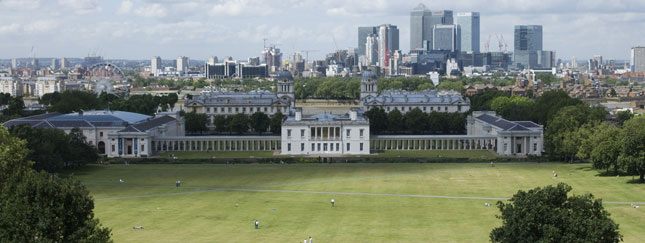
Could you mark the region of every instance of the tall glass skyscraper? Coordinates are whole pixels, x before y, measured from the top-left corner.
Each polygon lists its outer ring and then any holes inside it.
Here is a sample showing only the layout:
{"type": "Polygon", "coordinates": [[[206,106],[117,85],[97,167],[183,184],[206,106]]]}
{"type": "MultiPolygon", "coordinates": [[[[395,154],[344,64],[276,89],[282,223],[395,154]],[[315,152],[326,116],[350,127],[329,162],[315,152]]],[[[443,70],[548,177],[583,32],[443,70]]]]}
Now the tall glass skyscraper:
{"type": "Polygon", "coordinates": [[[454,23],[453,18],[453,12],[449,10],[439,11],[432,13],[424,4],[420,4],[412,10],[410,14],[410,48],[411,50],[423,48],[425,46],[432,47],[433,34],[433,29],[435,25],[450,25],[454,23]]]}
{"type": "Polygon", "coordinates": [[[461,12],[456,14],[455,20],[455,24],[459,25],[461,29],[461,52],[480,52],[480,16],[479,12],[461,12]]]}
{"type": "Polygon", "coordinates": [[[461,37],[460,28],[458,25],[435,25],[433,32],[433,50],[448,50],[453,52],[460,51],[460,41],[461,37]]]}
{"type": "Polygon", "coordinates": [[[366,50],[366,45],[367,37],[371,35],[376,35],[377,33],[377,27],[369,26],[371,27],[358,27],[358,54],[359,56],[364,55],[362,56],[367,55],[366,50]]]}
{"type": "Polygon", "coordinates": [[[543,30],[541,25],[516,25],[514,32],[514,62],[516,67],[521,68],[531,68],[538,67],[538,56],[537,52],[543,50],[543,30]]]}

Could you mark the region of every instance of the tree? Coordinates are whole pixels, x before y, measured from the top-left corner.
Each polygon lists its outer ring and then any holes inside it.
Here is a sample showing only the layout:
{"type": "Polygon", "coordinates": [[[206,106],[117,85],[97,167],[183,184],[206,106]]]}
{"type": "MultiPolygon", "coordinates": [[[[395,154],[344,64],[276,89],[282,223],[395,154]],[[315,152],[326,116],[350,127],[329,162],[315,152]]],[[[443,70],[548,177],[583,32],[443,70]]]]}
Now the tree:
{"type": "Polygon", "coordinates": [[[395,108],[394,110],[389,112],[387,118],[388,125],[388,129],[390,132],[397,133],[403,130],[403,117],[401,113],[398,109],[395,108]]]}
{"type": "Polygon", "coordinates": [[[19,97],[12,97],[12,98],[8,100],[7,108],[6,108],[2,111],[3,115],[8,116],[14,116],[16,115],[21,116],[23,115],[25,106],[22,97],[18,96],[19,97]]]}
{"type": "Polygon", "coordinates": [[[430,133],[434,134],[438,134],[442,133],[446,130],[448,126],[446,118],[443,113],[435,111],[432,111],[428,116],[428,124],[427,126],[430,133]]]}
{"type": "Polygon", "coordinates": [[[0,241],[5,242],[110,242],[110,229],[101,227],[98,219],[94,218],[93,210],[94,206],[93,201],[88,191],[77,179],[62,179],[43,172],[39,173],[32,171],[20,176],[12,175],[0,190],[0,241]]]}
{"type": "Polygon", "coordinates": [[[524,97],[514,95],[510,97],[501,96],[493,99],[489,107],[499,115],[506,119],[511,120],[530,120],[534,103],[531,99],[524,97]]]}
{"type": "Polygon", "coordinates": [[[621,167],[626,169],[628,173],[639,175],[640,182],[645,182],[645,116],[639,116],[626,121],[623,127],[621,143],[622,145],[622,150],[618,160],[621,167]]]}
{"type": "Polygon", "coordinates": [[[567,196],[573,188],[561,182],[556,186],[549,185],[543,188],[535,188],[527,192],[520,190],[506,203],[498,201],[497,205],[500,210],[501,214],[498,218],[502,219],[502,226],[493,229],[490,234],[491,242],[618,242],[622,240],[622,236],[618,230],[619,226],[610,218],[610,214],[603,208],[601,199],[594,199],[592,194],[567,196]]]}
{"type": "Polygon", "coordinates": [[[368,119],[370,123],[370,131],[374,134],[379,134],[384,131],[387,130],[387,114],[382,108],[374,107],[376,108],[371,108],[369,111],[365,112],[365,115],[368,119]]]}
{"type": "Polygon", "coordinates": [[[426,130],[426,123],[427,117],[425,113],[423,112],[418,108],[414,108],[414,109],[406,113],[404,117],[406,128],[413,133],[417,134],[422,132],[426,130]]]}
{"type": "Polygon", "coordinates": [[[13,175],[22,175],[29,170],[33,163],[28,161],[27,158],[29,151],[26,146],[27,142],[24,140],[10,135],[10,134],[4,127],[0,126],[0,189],[6,181],[7,182],[9,177],[13,175]]]}
{"type": "Polygon", "coordinates": [[[614,88],[611,88],[610,91],[610,96],[612,97],[616,97],[617,95],[617,93],[614,88]]]}
{"type": "Polygon", "coordinates": [[[438,89],[449,90],[453,90],[458,92],[463,93],[463,85],[461,82],[457,81],[453,82],[449,81],[441,81],[437,87],[438,89]]]}
{"type": "Polygon", "coordinates": [[[238,113],[238,114],[232,116],[229,125],[231,132],[235,133],[240,134],[248,132],[249,128],[249,117],[246,115],[242,113],[238,113]]]}
{"type": "Polygon", "coordinates": [[[228,125],[229,121],[227,117],[224,115],[215,115],[214,118],[215,131],[222,133],[228,131],[229,131],[228,125]]]}
{"type": "Polygon", "coordinates": [[[624,122],[632,118],[635,115],[629,110],[624,110],[626,111],[621,111],[616,113],[619,123],[621,126],[625,123],[624,122]]]}
{"type": "Polygon", "coordinates": [[[572,162],[579,149],[582,139],[576,136],[576,132],[579,127],[586,123],[595,121],[597,122],[602,120],[606,112],[596,109],[589,108],[589,106],[583,104],[581,105],[564,107],[555,114],[549,121],[549,126],[546,130],[545,135],[546,145],[546,149],[553,158],[568,159],[572,162]]]}
{"type": "Polygon", "coordinates": [[[491,108],[491,104],[494,99],[498,97],[508,97],[511,95],[507,92],[495,90],[489,90],[481,93],[476,94],[469,97],[471,102],[471,110],[475,111],[479,111],[492,110],[491,108]]]}
{"type": "Polygon", "coordinates": [[[545,91],[540,97],[536,98],[531,120],[548,128],[548,122],[562,107],[580,105],[584,103],[578,99],[574,99],[570,97],[565,91],[561,90],[545,91]]]}
{"type": "Polygon", "coordinates": [[[272,117],[270,121],[270,131],[274,134],[279,134],[281,133],[281,129],[283,118],[284,120],[284,115],[280,112],[276,112],[272,117]]]}
{"type": "Polygon", "coordinates": [[[259,133],[261,135],[264,131],[265,133],[269,127],[270,118],[265,114],[262,112],[256,112],[251,115],[250,120],[250,124],[254,131],[259,133]]]}
{"type": "Polygon", "coordinates": [[[185,128],[186,132],[195,134],[196,133],[202,133],[208,131],[207,125],[208,121],[208,118],[206,114],[204,114],[193,112],[189,112],[191,113],[186,113],[184,114],[185,122],[185,128]]]}

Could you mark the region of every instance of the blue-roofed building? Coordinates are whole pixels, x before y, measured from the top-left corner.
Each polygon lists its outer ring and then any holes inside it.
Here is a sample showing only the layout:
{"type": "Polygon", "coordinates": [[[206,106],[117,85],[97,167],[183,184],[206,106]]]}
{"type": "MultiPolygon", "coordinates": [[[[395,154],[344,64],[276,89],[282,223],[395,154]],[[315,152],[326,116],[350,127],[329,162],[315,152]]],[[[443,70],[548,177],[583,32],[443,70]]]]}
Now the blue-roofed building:
{"type": "Polygon", "coordinates": [[[509,121],[500,117],[493,111],[474,111],[467,119],[467,135],[493,135],[497,136],[496,145],[495,144],[496,152],[500,155],[505,155],[520,156],[533,155],[540,156],[543,150],[543,126],[530,121],[509,121]]]}
{"type": "Polygon", "coordinates": [[[134,157],[149,156],[153,154],[147,150],[145,144],[150,143],[152,137],[157,136],[181,136],[184,134],[183,119],[179,118],[176,113],[171,114],[167,113],[161,113],[154,117],[137,113],[120,111],[100,110],[92,110],[67,114],[63,114],[55,112],[14,119],[8,121],[2,124],[4,127],[9,128],[25,124],[37,128],[56,128],[68,133],[75,128],[79,128],[85,137],[88,144],[96,147],[100,155],[106,155],[109,157],[134,157]]]}
{"type": "Polygon", "coordinates": [[[292,114],[283,122],[281,136],[281,154],[288,155],[330,155],[355,154],[357,155],[370,153],[370,140],[369,121],[364,117],[359,109],[353,109],[347,114],[342,115],[328,114],[327,113],[304,117],[301,108],[296,108],[292,114]]]}
{"type": "Polygon", "coordinates": [[[416,108],[426,113],[430,113],[434,111],[439,112],[455,112],[464,113],[469,111],[470,107],[470,100],[464,97],[458,92],[450,90],[430,90],[416,91],[394,90],[384,90],[379,93],[375,74],[369,71],[363,73],[361,84],[361,107],[366,111],[375,108],[379,108],[383,109],[387,112],[398,110],[404,114],[416,108]]]}

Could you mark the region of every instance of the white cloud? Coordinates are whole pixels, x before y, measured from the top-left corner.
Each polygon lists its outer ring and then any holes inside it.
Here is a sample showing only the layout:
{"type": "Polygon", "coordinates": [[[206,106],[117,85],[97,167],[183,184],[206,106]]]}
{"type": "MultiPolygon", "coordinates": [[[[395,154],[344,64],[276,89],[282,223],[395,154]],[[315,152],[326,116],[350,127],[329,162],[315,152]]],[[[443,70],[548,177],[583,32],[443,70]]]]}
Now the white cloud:
{"type": "Polygon", "coordinates": [[[151,4],[141,7],[140,7],[134,10],[134,13],[139,16],[148,17],[155,17],[159,18],[161,17],[165,17],[168,15],[168,11],[163,5],[156,3],[152,4],[151,4]]]}
{"type": "Polygon", "coordinates": [[[81,15],[100,12],[102,11],[102,9],[99,5],[99,4],[98,0],[58,0],[59,4],[71,9],[73,9],[76,14],[80,14],[81,15]]]}
{"type": "Polygon", "coordinates": [[[130,0],[123,0],[120,5],[118,11],[117,9],[117,14],[125,14],[130,13],[133,7],[133,2],[130,0]]]}
{"type": "Polygon", "coordinates": [[[208,13],[212,16],[265,16],[273,14],[278,10],[273,7],[280,4],[269,4],[265,1],[257,0],[225,0],[220,3],[216,3],[211,9],[208,13]]]}
{"type": "Polygon", "coordinates": [[[18,32],[21,26],[20,25],[16,23],[11,23],[13,24],[5,25],[0,26],[0,34],[12,34],[18,32]]]}
{"type": "Polygon", "coordinates": [[[15,11],[26,10],[31,10],[39,8],[41,5],[41,1],[39,0],[0,0],[0,8],[4,9],[5,10],[15,11]]]}

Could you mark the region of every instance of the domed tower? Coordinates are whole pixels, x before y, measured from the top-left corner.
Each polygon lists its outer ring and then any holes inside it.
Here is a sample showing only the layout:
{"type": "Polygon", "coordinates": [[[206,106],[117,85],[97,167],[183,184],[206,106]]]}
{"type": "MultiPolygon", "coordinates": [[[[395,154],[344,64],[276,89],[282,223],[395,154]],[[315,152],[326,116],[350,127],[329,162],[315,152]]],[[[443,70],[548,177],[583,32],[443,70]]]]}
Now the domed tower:
{"type": "Polygon", "coordinates": [[[377,74],[371,71],[364,71],[362,74],[360,99],[362,100],[366,97],[375,97],[378,95],[377,74]]]}
{"type": "Polygon", "coordinates": [[[288,71],[282,71],[278,74],[277,79],[278,79],[277,86],[277,93],[278,97],[283,98],[281,97],[286,97],[290,99],[292,103],[295,103],[295,85],[294,80],[292,74],[288,71]]]}

